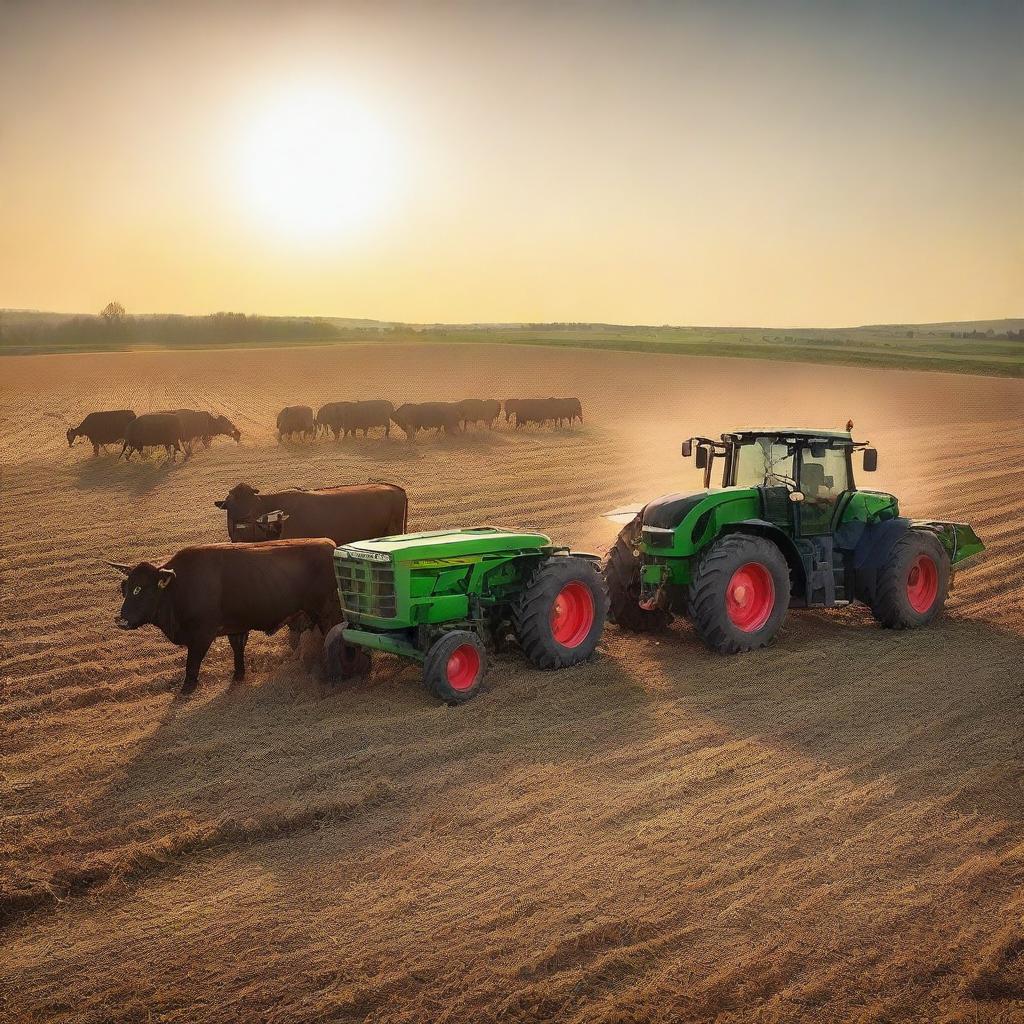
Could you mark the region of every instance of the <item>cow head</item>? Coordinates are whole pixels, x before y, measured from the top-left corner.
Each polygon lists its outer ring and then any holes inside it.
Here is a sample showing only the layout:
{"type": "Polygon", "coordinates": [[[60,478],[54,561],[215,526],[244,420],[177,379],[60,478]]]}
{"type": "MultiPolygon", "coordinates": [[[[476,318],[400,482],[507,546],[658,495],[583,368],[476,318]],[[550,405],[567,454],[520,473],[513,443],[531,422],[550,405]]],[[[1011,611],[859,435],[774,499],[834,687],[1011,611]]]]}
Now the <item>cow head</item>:
{"type": "Polygon", "coordinates": [[[121,588],[124,599],[120,613],[115,619],[115,623],[120,629],[130,630],[156,622],[159,606],[166,590],[172,583],[175,577],[174,569],[159,568],[145,561],[134,567],[112,562],[108,565],[125,575],[121,588]]]}
{"type": "Polygon", "coordinates": [[[66,435],[68,442],[69,447],[72,447],[78,435],[77,428],[72,427],[67,430],[66,435]]]}
{"type": "Polygon", "coordinates": [[[228,418],[222,415],[219,415],[214,418],[214,426],[218,434],[233,437],[236,443],[240,443],[241,433],[228,418]]]}
{"type": "Polygon", "coordinates": [[[240,483],[231,489],[225,499],[214,503],[216,507],[226,510],[234,523],[246,523],[254,521],[260,513],[258,501],[259,489],[244,483],[240,483]]]}

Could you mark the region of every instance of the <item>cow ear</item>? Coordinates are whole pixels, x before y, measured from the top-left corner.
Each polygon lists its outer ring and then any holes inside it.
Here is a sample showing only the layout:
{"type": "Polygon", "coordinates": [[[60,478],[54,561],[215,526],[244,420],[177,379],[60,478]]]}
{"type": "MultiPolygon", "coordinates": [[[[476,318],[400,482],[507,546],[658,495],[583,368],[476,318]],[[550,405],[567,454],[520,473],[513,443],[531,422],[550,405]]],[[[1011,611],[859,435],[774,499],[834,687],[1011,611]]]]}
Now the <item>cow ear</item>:
{"type": "Polygon", "coordinates": [[[175,570],[162,568],[158,570],[158,586],[161,590],[165,588],[171,583],[175,577],[175,570]]]}
{"type": "Polygon", "coordinates": [[[253,493],[255,494],[259,494],[260,492],[259,488],[253,488],[253,493]]]}
{"type": "Polygon", "coordinates": [[[222,509],[226,509],[226,500],[219,500],[214,502],[215,507],[222,509]]]}
{"type": "Polygon", "coordinates": [[[127,565],[108,561],[106,564],[122,573],[125,577],[129,576],[132,570],[132,567],[127,565]]]}

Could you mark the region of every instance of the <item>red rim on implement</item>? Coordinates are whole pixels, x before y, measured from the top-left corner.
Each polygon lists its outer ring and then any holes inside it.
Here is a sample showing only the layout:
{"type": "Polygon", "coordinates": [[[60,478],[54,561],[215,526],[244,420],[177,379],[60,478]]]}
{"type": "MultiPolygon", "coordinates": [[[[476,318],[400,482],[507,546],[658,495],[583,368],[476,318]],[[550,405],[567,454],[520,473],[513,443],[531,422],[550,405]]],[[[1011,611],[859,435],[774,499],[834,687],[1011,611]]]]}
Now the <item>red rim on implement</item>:
{"type": "Polygon", "coordinates": [[[928,555],[923,553],[918,555],[910,567],[907,580],[907,598],[912,608],[919,613],[925,613],[930,609],[936,598],[938,591],[938,571],[934,560],[928,555]]]}
{"type": "Polygon", "coordinates": [[[480,671],[480,654],[473,645],[467,643],[456,648],[449,657],[446,668],[447,681],[454,690],[461,691],[468,690],[473,686],[480,671]]]}
{"type": "Polygon", "coordinates": [[[595,609],[593,597],[588,587],[579,582],[570,582],[563,587],[556,597],[552,607],[550,621],[552,634],[555,640],[564,647],[571,648],[579,646],[588,636],[595,618],[595,609]]]}
{"type": "Polygon", "coordinates": [[[729,581],[726,591],[726,610],[732,624],[745,632],[756,632],[764,626],[770,617],[775,604],[775,590],[773,578],[765,566],[756,562],[749,562],[739,567],[729,581]]]}

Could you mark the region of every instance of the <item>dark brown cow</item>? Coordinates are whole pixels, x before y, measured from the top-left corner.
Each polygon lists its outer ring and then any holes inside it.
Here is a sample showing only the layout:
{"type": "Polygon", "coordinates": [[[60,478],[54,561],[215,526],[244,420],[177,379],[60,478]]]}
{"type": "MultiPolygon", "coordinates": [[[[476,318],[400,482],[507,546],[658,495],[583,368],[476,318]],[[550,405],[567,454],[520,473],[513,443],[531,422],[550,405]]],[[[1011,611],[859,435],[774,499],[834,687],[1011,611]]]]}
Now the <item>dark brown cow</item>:
{"type": "Polygon", "coordinates": [[[241,680],[245,676],[244,651],[250,630],[272,634],[288,621],[301,617],[321,629],[324,635],[342,618],[333,565],[334,542],[327,537],[237,545],[227,543],[200,545],[183,549],[162,565],[143,562],[135,566],[108,563],[126,576],[121,588],[125,600],[115,622],[120,629],[130,630],[153,624],[174,644],[188,648],[182,695],[196,690],[201,663],[216,636],[228,636],[234,653],[234,679],[241,680]]]}
{"type": "Polygon", "coordinates": [[[501,412],[501,402],[496,400],[466,399],[456,403],[463,429],[470,423],[486,423],[490,429],[494,428],[495,423],[501,412]]]}
{"type": "Polygon", "coordinates": [[[369,483],[312,490],[291,489],[265,494],[244,482],[233,487],[224,500],[215,502],[215,506],[227,512],[229,538],[236,542],[280,537],[287,538],[328,536],[339,545],[359,540],[404,533],[407,525],[408,500],[405,490],[395,484],[369,483]]]}
{"type": "Polygon", "coordinates": [[[228,418],[222,415],[213,416],[210,412],[186,409],[164,410],[166,414],[178,416],[182,426],[182,441],[189,446],[196,440],[202,440],[204,447],[209,449],[213,436],[230,436],[240,444],[241,433],[228,418]]]}
{"type": "Polygon", "coordinates": [[[583,419],[581,403],[578,398],[548,398],[544,399],[523,399],[509,400],[505,401],[506,417],[511,414],[514,418],[516,427],[532,423],[540,425],[550,422],[560,426],[564,421],[571,425],[575,418],[583,419]]]}
{"type": "Polygon", "coordinates": [[[93,457],[98,456],[100,447],[124,441],[126,428],[137,416],[132,410],[97,411],[88,414],[79,426],[68,428],[66,435],[70,448],[78,437],[86,437],[93,446],[93,457]]]}
{"type": "Polygon", "coordinates": [[[345,429],[345,411],[354,403],[346,401],[328,403],[320,407],[315,418],[316,433],[332,431],[336,441],[345,429]]]}
{"type": "Polygon", "coordinates": [[[407,403],[396,409],[391,419],[406,433],[408,440],[413,440],[417,431],[430,429],[443,430],[449,434],[457,433],[460,429],[459,411],[455,403],[439,402],[430,402],[426,403],[407,403]]]}
{"type": "Polygon", "coordinates": [[[342,418],[345,436],[352,432],[353,436],[361,429],[365,438],[369,430],[378,427],[383,427],[385,432],[385,438],[390,436],[391,419],[395,410],[393,405],[390,401],[382,400],[370,400],[349,403],[347,408],[342,412],[342,418]]]}
{"type": "Polygon", "coordinates": [[[142,454],[146,447],[164,447],[174,462],[177,452],[182,450],[183,429],[180,419],[176,414],[160,413],[150,413],[137,417],[129,422],[125,430],[125,439],[121,454],[128,461],[133,453],[137,451],[142,454]]]}
{"type": "Polygon", "coordinates": [[[285,407],[278,415],[276,422],[279,443],[286,437],[290,439],[293,434],[299,434],[305,438],[310,439],[316,436],[317,430],[312,409],[308,406],[285,407]]]}

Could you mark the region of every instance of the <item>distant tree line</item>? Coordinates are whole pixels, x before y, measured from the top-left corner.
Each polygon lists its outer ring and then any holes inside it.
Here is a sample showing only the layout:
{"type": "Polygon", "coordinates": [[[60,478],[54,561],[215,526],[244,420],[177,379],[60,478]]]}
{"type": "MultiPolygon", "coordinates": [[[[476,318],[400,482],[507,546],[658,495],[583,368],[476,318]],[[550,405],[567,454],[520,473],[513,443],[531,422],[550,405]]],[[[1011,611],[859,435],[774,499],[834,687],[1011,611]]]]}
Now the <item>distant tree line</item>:
{"type": "Polygon", "coordinates": [[[1012,330],[1008,330],[1002,333],[996,333],[993,329],[956,332],[957,331],[949,332],[949,336],[952,338],[992,340],[1009,340],[1020,341],[1024,340],[1024,328],[1016,331],[1012,330]]]}
{"type": "Polygon", "coordinates": [[[342,333],[330,322],[316,318],[271,318],[232,312],[220,312],[204,316],[171,315],[129,316],[119,302],[110,302],[97,316],[78,316],[55,322],[42,321],[38,322],[0,323],[0,342],[6,347],[120,347],[150,344],[170,347],[224,343],[299,340],[318,340],[338,336],[342,333]]]}

